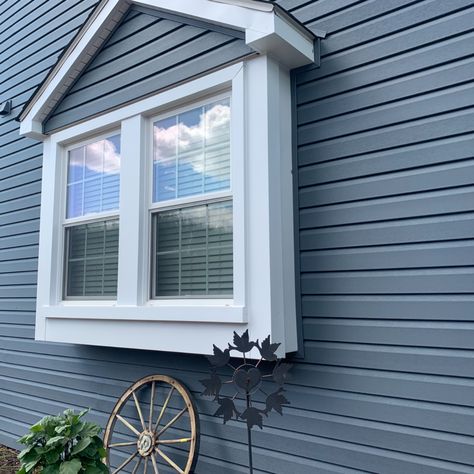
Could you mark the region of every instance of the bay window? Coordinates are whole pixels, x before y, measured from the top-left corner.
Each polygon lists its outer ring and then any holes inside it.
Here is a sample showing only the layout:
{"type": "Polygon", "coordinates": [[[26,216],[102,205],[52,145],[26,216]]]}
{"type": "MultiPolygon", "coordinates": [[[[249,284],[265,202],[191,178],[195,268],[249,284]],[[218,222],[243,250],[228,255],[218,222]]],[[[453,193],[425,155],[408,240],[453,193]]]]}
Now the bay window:
{"type": "Polygon", "coordinates": [[[198,353],[207,353],[212,344],[223,345],[234,331],[249,330],[253,338],[262,340],[270,333],[273,340],[282,341],[281,353],[296,350],[296,325],[294,295],[290,82],[288,71],[269,57],[261,56],[219,70],[53,133],[44,140],[44,150],[36,334],[37,339],[62,342],[198,353]]]}

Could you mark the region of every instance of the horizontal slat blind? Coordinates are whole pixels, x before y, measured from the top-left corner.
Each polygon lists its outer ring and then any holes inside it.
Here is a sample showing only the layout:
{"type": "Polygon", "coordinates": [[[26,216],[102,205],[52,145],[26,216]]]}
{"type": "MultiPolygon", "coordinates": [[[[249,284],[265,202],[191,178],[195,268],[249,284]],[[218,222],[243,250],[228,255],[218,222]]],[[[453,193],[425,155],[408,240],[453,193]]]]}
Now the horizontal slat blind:
{"type": "Polygon", "coordinates": [[[66,297],[82,297],[91,296],[98,297],[115,296],[117,291],[119,219],[74,226],[66,229],[67,254],[67,271],[66,297]]]}
{"type": "Polygon", "coordinates": [[[156,278],[155,285],[155,297],[190,296],[220,296],[231,297],[233,290],[233,258],[232,201],[220,202],[166,211],[155,214],[154,219],[154,235],[156,252],[154,261],[156,278]]]}

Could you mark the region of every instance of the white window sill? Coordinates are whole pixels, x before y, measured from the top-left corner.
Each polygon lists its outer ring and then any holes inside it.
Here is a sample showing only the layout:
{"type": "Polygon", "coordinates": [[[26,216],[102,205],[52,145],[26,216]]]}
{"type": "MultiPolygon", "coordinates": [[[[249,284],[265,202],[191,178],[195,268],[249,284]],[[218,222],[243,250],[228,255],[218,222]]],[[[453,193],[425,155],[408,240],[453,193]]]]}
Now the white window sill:
{"type": "Polygon", "coordinates": [[[247,312],[244,306],[234,305],[231,300],[188,300],[184,301],[168,300],[154,300],[143,306],[120,305],[113,301],[65,301],[58,305],[41,307],[40,311],[46,319],[98,320],[121,321],[151,321],[158,322],[162,321],[177,322],[202,322],[226,324],[230,323],[243,324],[247,322],[247,312]]]}

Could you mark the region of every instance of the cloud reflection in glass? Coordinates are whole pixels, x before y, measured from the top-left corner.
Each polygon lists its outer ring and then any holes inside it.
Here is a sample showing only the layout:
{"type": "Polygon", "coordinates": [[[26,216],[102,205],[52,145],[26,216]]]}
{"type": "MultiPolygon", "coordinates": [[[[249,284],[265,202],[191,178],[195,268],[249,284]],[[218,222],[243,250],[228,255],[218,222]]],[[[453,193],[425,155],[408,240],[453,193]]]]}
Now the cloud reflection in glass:
{"type": "Polygon", "coordinates": [[[154,173],[153,202],[160,202],[178,198],[206,194],[230,189],[230,99],[226,98],[158,121],[154,123],[154,173]]]}
{"type": "Polygon", "coordinates": [[[72,218],[80,217],[96,213],[117,210],[119,205],[120,183],[120,135],[115,135],[108,138],[86,145],[75,148],[70,150],[68,156],[67,207],[66,218],[72,218]]]}

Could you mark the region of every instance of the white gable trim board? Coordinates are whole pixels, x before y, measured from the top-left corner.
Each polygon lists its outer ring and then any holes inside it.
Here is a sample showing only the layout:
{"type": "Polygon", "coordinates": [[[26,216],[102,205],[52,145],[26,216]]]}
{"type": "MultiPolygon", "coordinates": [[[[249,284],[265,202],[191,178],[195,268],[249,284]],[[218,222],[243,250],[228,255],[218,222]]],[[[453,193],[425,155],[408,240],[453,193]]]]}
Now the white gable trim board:
{"type": "Polygon", "coordinates": [[[290,69],[313,63],[315,59],[314,35],[281,10],[265,2],[249,1],[183,0],[176,0],[172,2],[165,0],[103,0],[96,9],[20,116],[20,134],[42,141],[45,137],[42,124],[108,37],[132,4],[147,7],[239,30],[245,32],[245,42],[260,54],[270,55],[282,65],[290,69]]]}

